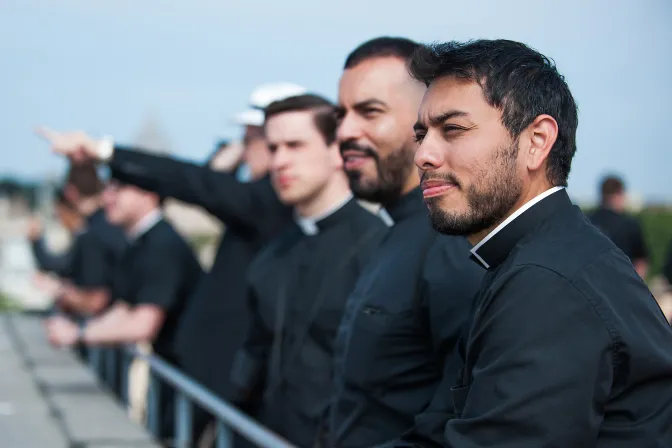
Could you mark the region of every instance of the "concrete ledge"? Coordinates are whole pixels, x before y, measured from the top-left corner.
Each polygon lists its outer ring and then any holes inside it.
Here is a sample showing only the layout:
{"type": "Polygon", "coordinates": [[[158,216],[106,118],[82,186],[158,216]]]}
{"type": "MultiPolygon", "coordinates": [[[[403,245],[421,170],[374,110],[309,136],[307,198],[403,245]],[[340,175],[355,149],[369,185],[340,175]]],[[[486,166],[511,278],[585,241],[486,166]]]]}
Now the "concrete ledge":
{"type": "Polygon", "coordinates": [[[136,447],[141,448],[158,447],[146,430],[129,420],[123,407],[106,391],[100,386],[92,372],[78,361],[70,350],[59,350],[51,348],[46,340],[41,317],[19,314],[0,315],[0,401],[0,431],[3,448],[71,448],[136,447]]]}

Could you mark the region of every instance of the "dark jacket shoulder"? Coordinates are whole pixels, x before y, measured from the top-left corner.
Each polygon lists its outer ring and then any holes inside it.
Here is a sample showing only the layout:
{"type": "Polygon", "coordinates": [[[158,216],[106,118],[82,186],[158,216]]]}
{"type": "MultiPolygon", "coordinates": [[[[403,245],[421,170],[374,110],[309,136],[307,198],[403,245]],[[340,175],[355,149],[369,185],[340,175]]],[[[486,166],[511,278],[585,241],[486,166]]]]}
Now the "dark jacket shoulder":
{"type": "Polygon", "coordinates": [[[591,223],[587,217],[575,208],[563,216],[557,216],[550,219],[521,241],[513,250],[506,263],[510,267],[526,265],[540,266],[556,272],[570,281],[583,274],[586,266],[591,264],[597,259],[604,256],[609,257],[620,258],[629,265],[629,260],[620,252],[612,241],[595,227],[591,223]]]}

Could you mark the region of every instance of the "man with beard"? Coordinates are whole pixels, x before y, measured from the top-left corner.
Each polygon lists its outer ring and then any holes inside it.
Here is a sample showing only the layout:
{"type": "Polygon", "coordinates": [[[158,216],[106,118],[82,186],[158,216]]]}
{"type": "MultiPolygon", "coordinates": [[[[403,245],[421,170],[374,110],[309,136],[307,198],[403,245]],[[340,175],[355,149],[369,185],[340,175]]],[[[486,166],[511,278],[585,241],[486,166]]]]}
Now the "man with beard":
{"type": "Polygon", "coordinates": [[[446,235],[466,235],[472,244],[473,261],[488,270],[475,301],[467,335],[460,351],[466,358],[459,380],[452,392],[456,417],[447,422],[444,444],[450,447],[669,447],[672,439],[672,331],[651,294],[627,258],[607,237],[600,233],[570,201],[565,189],[576,146],[577,108],[567,84],[548,58],[518,42],[498,40],[442,44],[425,48],[414,56],[410,68],[415,77],[428,85],[415,128],[420,145],[415,159],[422,175],[421,187],[435,228],[446,235]]]}
{"type": "Polygon", "coordinates": [[[386,228],[380,219],[359,205],[349,189],[336,139],[337,122],[330,101],[316,95],[309,94],[290,98],[271,104],[265,111],[265,132],[271,152],[271,176],[274,188],[282,202],[294,207],[296,223],[277,238],[255,259],[248,272],[249,298],[253,319],[248,337],[234,363],[233,378],[241,393],[241,403],[255,398],[254,390],[263,389],[263,411],[260,418],[263,423],[298,447],[309,447],[314,444],[322,416],[329,404],[331,388],[334,341],[344,306],[351,290],[386,228]]]}
{"type": "Polygon", "coordinates": [[[336,343],[335,366],[336,390],[321,443],[329,446],[350,447],[367,447],[395,439],[409,431],[441,443],[444,419],[437,420],[432,410],[435,406],[446,407],[442,403],[454,381],[450,373],[457,370],[453,353],[472,299],[478,287],[483,270],[465,260],[469,252],[468,242],[462,237],[437,237],[428,219],[413,162],[416,147],[412,128],[425,87],[410,76],[405,65],[418,45],[407,39],[384,37],[365,42],[348,56],[339,87],[339,139],[351,188],[358,198],[382,204],[382,212],[391,226],[373,259],[365,268],[348,300],[336,343]]]}

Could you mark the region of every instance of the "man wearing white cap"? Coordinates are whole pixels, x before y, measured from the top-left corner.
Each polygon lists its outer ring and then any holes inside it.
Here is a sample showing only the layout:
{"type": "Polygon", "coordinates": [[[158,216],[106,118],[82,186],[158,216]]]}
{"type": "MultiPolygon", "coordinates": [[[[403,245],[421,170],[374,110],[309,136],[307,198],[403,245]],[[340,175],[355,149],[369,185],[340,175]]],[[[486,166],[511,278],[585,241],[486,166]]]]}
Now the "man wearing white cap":
{"type": "Polygon", "coordinates": [[[252,92],[249,102],[249,108],[235,115],[233,120],[236,124],[245,126],[244,143],[244,150],[238,172],[240,180],[257,179],[264,176],[268,171],[270,160],[270,156],[263,132],[264,114],[263,110],[273,102],[306,93],[306,89],[293,83],[281,82],[279,83],[265,84],[258,87],[252,92]]]}
{"type": "MultiPolygon", "coordinates": [[[[242,161],[249,169],[249,182],[244,182],[234,173],[213,170],[209,167],[152,154],[118,144],[110,139],[96,140],[82,133],[62,133],[46,130],[40,132],[51,144],[54,151],[65,154],[75,161],[96,160],[109,165],[112,177],[123,183],[133,185],[145,190],[200,206],[227,225],[212,268],[203,279],[187,303],[176,338],[176,353],[186,373],[211,390],[226,399],[232,392],[229,379],[234,355],[246,336],[249,314],[246,303],[245,277],[248,265],[260,248],[281,229],[292,221],[291,208],[284,206],[278,199],[267,176],[270,158],[263,134],[263,108],[272,102],[306,92],[302,87],[286,83],[262,85],[252,93],[250,109],[236,116],[236,122],[246,126],[242,161]]],[[[202,427],[197,421],[195,431],[199,431],[202,427]]]]}

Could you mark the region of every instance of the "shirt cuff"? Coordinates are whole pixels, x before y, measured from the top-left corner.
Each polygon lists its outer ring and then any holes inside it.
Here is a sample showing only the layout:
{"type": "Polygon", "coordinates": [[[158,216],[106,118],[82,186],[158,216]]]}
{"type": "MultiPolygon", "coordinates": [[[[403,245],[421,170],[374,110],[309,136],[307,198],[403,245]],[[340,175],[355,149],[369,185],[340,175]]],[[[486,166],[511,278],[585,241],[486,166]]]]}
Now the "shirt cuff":
{"type": "Polygon", "coordinates": [[[96,153],[99,160],[104,162],[108,162],[112,158],[114,151],[114,142],[112,137],[106,136],[101,139],[98,143],[98,145],[96,149],[96,153]]]}

